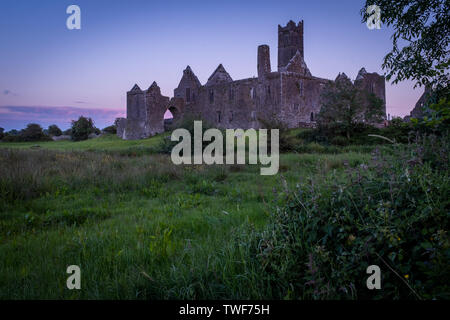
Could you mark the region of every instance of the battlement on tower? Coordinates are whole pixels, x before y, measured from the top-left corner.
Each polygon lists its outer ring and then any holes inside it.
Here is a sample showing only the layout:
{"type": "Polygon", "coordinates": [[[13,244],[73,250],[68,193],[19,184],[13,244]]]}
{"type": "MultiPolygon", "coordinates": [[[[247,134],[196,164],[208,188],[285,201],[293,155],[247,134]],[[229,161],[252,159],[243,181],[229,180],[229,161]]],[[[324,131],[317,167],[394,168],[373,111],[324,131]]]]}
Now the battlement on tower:
{"type": "Polygon", "coordinates": [[[298,50],[303,60],[304,57],[304,52],[303,29],[304,25],[303,20],[299,21],[297,25],[292,20],[287,23],[285,27],[278,25],[278,69],[285,67],[294,56],[298,50]]]}

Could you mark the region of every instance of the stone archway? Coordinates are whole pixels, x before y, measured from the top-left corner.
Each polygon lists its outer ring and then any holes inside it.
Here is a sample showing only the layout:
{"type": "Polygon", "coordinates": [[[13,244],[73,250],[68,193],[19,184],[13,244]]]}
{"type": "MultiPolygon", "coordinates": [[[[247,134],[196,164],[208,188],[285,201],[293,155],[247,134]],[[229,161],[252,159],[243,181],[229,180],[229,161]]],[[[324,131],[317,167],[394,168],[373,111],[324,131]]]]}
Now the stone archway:
{"type": "Polygon", "coordinates": [[[164,122],[166,130],[170,130],[170,128],[173,128],[176,123],[179,122],[182,117],[184,104],[183,99],[177,98],[172,98],[168,104],[166,108],[165,114],[166,116],[169,111],[172,116],[172,118],[165,117],[164,122]]]}

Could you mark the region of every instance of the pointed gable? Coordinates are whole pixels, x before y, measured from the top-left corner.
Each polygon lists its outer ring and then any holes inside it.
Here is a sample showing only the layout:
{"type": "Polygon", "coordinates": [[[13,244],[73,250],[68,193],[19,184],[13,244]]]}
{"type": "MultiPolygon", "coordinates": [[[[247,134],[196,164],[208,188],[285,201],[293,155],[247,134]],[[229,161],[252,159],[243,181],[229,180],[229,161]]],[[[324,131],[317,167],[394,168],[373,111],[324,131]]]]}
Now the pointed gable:
{"type": "Polygon", "coordinates": [[[353,86],[353,83],[351,79],[343,72],[341,73],[339,73],[335,80],[335,83],[340,83],[344,85],[349,85],[353,86]]]}
{"type": "Polygon", "coordinates": [[[136,84],[135,84],[130,91],[131,92],[142,92],[142,91],[138,85],[136,84]]]}
{"type": "Polygon", "coordinates": [[[366,69],[364,68],[365,67],[361,68],[357,75],[356,80],[362,80],[365,76],[367,73],[366,69]]]}
{"type": "Polygon", "coordinates": [[[214,85],[222,83],[231,82],[233,81],[231,77],[225,69],[222,64],[220,64],[208,79],[207,83],[206,84],[207,86],[212,85],[214,85]]]}
{"type": "Polygon", "coordinates": [[[297,50],[295,55],[294,55],[286,66],[281,68],[281,71],[284,71],[297,73],[308,76],[311,76],[311,73],[308,68],[303,58],[301,53],[297,50]]]}
{"type": "Polygon", "coordinates": [[[156,82],[155,80],[148,89],[147,92],[150,93],[156,93],[160,94],[160,92],[161,92],[159,87],[156,82]]]}
{"type": "Polygon", "coordinates": [[[184,71],[183,69],[183,75],[179,83],[178,88],[180,88],[184,86],[192,87],[193,88],[197,88],[201,86],[201,84],[199,80],[192,70],[189,65],[188,65],[184,71]]]}

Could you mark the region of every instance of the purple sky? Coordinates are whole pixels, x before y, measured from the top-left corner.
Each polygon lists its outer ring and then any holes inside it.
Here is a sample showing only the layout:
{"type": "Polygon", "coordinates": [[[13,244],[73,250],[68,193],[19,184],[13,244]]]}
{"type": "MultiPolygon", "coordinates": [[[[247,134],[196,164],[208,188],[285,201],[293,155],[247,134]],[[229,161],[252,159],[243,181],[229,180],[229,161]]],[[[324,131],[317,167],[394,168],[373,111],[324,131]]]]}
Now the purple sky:
{"type": "MultiPolygon", "coordinates": [[[[32,1],[2,0],[0,4],[0,35],[2,39],[0,54],[0,126],[8,130],[13,128],[20,129],[30,122],[37,122],[45,127],[54,122],[64,129],[79,115],[91,116],[99,128],[111,125],[115,117],[125,114],[126,107],[126,92],[136,83],[144,90],[155,80],[164,94],[171,97],[181,77],[183,69],[189,64],[203,84],[221,62],[234,80],[256,76],[256,57],[258,44],[270,45],[272,69],[277,66],[277,24],[285,25],[290,19],[297,21],[303,19],[305,24],[304,36],[305,60],[313,75],[333,79],[342,71],[354,79],[359,69],[364,66],[368,72],[381,72],[382,57],[390,50],[392,31],[383,26],[381,30],[369,30],[361,21],[359,11],[365,2],[356,0],[324,1],[171,1],[57,0],[32,1]],[[81,7],[81,30],[67,30],[66,25],[66,7],[75,3],[81,7]]],[[[414,90],[411,81],[394,86],[386,83],[387,113],[402,116],[408,114],[423,91],[421,87],[414,90]]]]}

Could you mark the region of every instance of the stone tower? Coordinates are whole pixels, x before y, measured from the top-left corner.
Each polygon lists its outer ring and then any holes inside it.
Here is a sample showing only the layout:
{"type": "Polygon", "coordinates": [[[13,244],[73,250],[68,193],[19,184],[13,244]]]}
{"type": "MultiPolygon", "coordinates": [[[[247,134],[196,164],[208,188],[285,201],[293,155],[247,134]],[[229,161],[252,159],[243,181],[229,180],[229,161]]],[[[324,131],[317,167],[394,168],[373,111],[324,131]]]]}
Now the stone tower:
{"type": "Polygon", "coordinates": [[[296,25],[291,19],[284,28],[278,25],[278,69],[286,66],[298,50],[303,60],[304,57],[303,34],[303,20],[296,25]]]}
{"type": "Polygon", "coordinates": [[[258,76],[259,77],[263,77],[267,74],[271,72],[270,55],[270,50],[268,45],[260,45],[258,48],[257,64],[258,76]]]}
{"type": "Polygon", "coordinates": [[[147,117],[144,100],[145,98],[144,93],[136,83],[131,90],[127,92],[127,119],[142,119],[147,117]]]}

